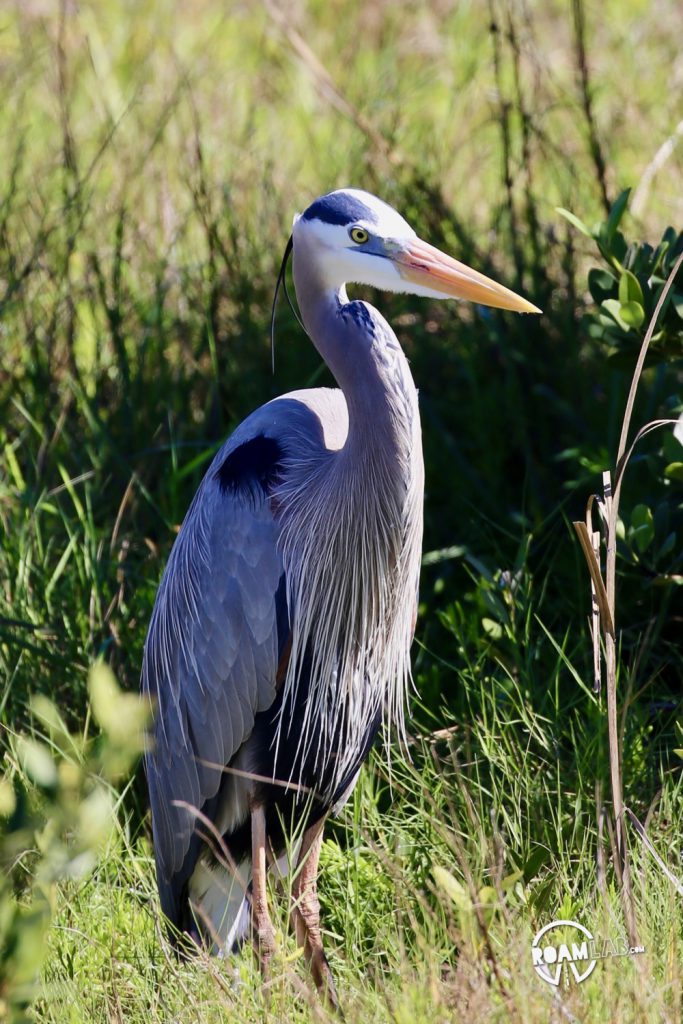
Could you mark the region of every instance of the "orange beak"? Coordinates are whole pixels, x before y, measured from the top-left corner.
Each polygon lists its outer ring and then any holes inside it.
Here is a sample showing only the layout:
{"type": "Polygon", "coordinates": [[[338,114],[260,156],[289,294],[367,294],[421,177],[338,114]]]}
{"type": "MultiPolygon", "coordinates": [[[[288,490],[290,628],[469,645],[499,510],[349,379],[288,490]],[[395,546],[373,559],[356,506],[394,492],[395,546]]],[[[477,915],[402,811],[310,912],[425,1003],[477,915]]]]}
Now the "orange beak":
{"type": "Polygon", "coordinates": [[[540,309],[525,299],[482,274],[445,254],[435,247],[419,239],[413,239],[406,247],[391,255],[402,277],[408,281],[441,296],[467,300],[479,304],[524,313],[542,313],[540,309]]]}

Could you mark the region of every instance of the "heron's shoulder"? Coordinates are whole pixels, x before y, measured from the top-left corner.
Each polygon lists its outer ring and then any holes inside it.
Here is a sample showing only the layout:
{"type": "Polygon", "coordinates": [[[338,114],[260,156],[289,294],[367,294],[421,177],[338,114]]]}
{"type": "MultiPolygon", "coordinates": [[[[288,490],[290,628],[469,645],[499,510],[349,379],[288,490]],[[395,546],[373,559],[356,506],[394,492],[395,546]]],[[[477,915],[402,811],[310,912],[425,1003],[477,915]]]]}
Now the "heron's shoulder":
{"type": "Polygon", "coordinates": [[[285,470],[286,463],[293,458],[301,459],[312,458],[340,449],[345,442],[348,431],[348,416],[346,403],[340,390],[321,388],[296,391],[277,398],[258,408],[241,423],[218,451],[208,472],[202,490],[216,481],[222,494],[268,495],[285,470]]]}
{"type": "Polygon", "coordinates": [[[337,450],[344,445],[348,432],[348,409],[342,390],[335,388],[318,388],[295,391],[273,401],[269,406],[279,402],[296,405],[297,410],[294,414],[295,418],[301,418],[319,441],[329,450],[337,450]]]}
{"type": "Polygon", "coordinates": [[[239,425],[218,453],[217,459],[223,460],[234,455],[239,461],[238,450],[243,449],[242,455],[249,451],[263,459],[277,459],[283,454],[303,453],[302,448],[336,450],[344,444],[348,430],[348,414],[345,400],[340,389],[319,388],[295,391],[276,398],[255,410],[239,425]]]}

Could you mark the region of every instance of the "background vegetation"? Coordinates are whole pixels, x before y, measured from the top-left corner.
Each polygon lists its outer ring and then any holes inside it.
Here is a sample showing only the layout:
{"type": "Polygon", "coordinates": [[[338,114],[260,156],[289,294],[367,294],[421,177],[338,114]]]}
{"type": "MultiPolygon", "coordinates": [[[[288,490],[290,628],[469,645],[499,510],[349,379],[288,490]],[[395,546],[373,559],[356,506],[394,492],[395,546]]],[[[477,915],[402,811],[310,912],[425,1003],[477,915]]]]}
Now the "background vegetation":
{"type": "MultiPolygon", "coordinates": [[[[614,870],[604,695],[594,691],[587,572],[571,527],[613,461],[633,365],[659,286],[683,225],[680,12],[669,2],[543,3],[268,3],[156,0],[17,2],[0,9],[0,531],[0,707],[7,774],[0,790],[6,884],[0,895],[1,1012],[38,1021],[302,1020],[323,1018],[287,939],[267,1010],[248,956],[239,963],[240,987],[222,962],[174,963],[162,943],[140,772],[129,781],[131,756],[101,705],[93,727],[87,680],[94,659],[105,658],[126,691],[136,692],[144,637],[158,580],[186,507],[216,446],[254,406],[291,388],[331,381],[285,306],[279,312],[275,376],[271,375],[268,325],[273,285],[292,215],[329,188],[353,183],[396,204],[420,234],[528,296],[545,310],[539,319],[388,295],[375,298],[399,332],[420,389],[427,476],[425,562],[416,646],[412,763],[395,756],[392,786],[379,749],[323,852],[322,892],[328,940],[348,1020],[679,1020],[683,1013],[681,895],[634,836],[634,910],[645,957],[602,961],[585,984],[553,992],[532,971],[529,949],[534,931],[556,917],[576,917],[599,935],[624,936],[614,870]],[[556,209],[567,208],[589,225],[587,236],[556,209]],[[630,211],[608,212],[628,186],[630,211]],[[626,242],[661,243],[664,250],[626,249],[626,242]]],[[[618,566],[619,680],[625,799],[676,876],[681,874],[681,580],[683,450],[669,429],[642,441],[624,482],[618,566]]],[[[655,337],[635,410],[634,425],[680,412],[683,285],[679,280],[655,337]]]]}

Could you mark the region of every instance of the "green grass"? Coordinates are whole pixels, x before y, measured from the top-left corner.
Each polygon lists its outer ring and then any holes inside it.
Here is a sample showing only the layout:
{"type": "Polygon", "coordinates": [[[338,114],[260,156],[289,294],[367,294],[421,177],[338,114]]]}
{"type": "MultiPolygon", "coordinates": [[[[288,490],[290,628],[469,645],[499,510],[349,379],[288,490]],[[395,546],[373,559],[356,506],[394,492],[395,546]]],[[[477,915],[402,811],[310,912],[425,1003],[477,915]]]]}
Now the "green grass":
{"type": "MultiPolygon", "coordinates": [[[[0,185],[0,720],[9,735],[30,725],[29,695],[49,694],[74,731],[88,730],[87,668],[102,654],[127,690],[137,690],[142,648],[157,584],[178,526],[215,447],[251,409],[281,392],[331,380],[284,304],[279,311],[275,377],[270,372],[269,321],[273,284],[293,213],[328,188],[349,184],[369,188],[396,205],[425,237],[527,295],[546,311],[536,320],[394,296],[372,297],[396,326],[420,389],[427,477],[425,559],[416,645],[412,759],[376,751],[349,806],[328,833],[322,857],[321,897],[330,953],[348,1021],[678,1021],[683,1013],[682,899],[633,836],[636,919],[646,956],[601,962],[586,983],[554,994],[531,970],[530,944],[535,930],[557,917],[575,917],[601,936],[621,937],[623,926],[609,839],[609,776],[604,699],[593,694],[587,573],[571,528],[614,455],[631,370],[588,331],[586,272],[596,253],[554,210],[564,206],[591,223],[604,216],[603,184],[610,200],[639,179],[680,118],[674,71],[680,35],[672,7],[612,0],[584,15],[593,124],[586,122],[572,15],[565,5],[440,3],[416,10],[399,4],[314,3],[278,12],[255,4],[118,2],[69,6],[62,20],[40,4],[9,5],[0,15],[3,160],[0,185]],[[590,139],[594,138],[607,168],[602,185],[590,139]],[[449,889],[442,868],[464,889],[449,889]]],[[[239,961],[240,987],[223,962],[176,963],[163,943],[139,771],[120,799],[115,834],[87,880],[59,884],[35,1021],[285,1021],[324,1019],[280,914],[281,950],[267,1010],[249,955],[239,961]]],[[[662,578],[667,567],[625,543],[617,579],[625,799],[672,870],[681,875],[681,705],[680,587],[662,578]]],[[[680,458],[672,438],[646,440],[628,474],[621,506],[627,529],[634,506],[669,504],[657,536],[682,532],[680,483],[663,469],[680,458]]],[[[656,177],[628,234],[657,242],[667,223],[683,224],[682,149],[675,149],[656,177]]],[[[682,392],[680,359],[646,371],[633,423],[674,410],[682,392]]],[[[679,539],[667,565],[678,575],[679,539]]],[[[18,874],[30,881],[31,857],[18,874]]]]}

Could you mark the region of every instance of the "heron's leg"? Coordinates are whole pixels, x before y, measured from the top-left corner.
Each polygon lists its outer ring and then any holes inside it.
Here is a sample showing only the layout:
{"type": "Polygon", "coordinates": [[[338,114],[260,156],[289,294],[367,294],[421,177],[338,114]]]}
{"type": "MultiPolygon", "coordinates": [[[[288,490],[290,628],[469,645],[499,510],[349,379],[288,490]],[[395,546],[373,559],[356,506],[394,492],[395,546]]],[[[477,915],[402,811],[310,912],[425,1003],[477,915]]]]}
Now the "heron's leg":
{"type": "Polygon", "coordinates": [[[253,807],[251,814],[252,848],[252,935],[264,980],[268,978],[270,962],[275,950],[275,932],[268,912],[266,883],[267,875],[267,864],[265,814],[263,806],[253,807]]]}
{"type": "Polygon", "coordinates": [[[334,981],[323,947],[320,928],[320,908],[317,893],[317,880],[319,857],[323,838],[324,818],[304,832],[297,862],[296,874],[292,886],[292,897],[293,903],[291,921],[296,937],[298,945],[304,949],[304,954],[309,964],[314,982],[323,997],[333,1009],[339,1011],[339,1004],[334,981]]]}

